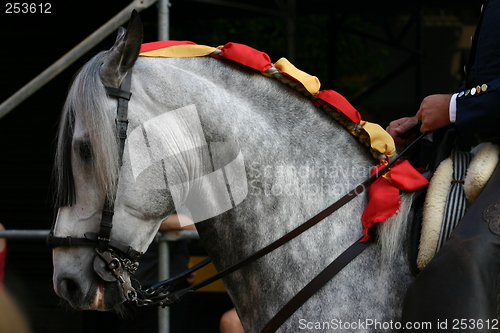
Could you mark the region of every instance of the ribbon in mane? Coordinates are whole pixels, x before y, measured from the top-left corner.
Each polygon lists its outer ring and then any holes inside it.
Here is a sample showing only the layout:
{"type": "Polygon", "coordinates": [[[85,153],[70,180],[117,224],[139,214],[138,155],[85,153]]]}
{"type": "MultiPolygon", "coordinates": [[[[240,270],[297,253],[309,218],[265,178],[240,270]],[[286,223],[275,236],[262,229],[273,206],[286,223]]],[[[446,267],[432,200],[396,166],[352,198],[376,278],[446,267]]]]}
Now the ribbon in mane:
{"type": "MultiPolygon", "coordinates": [[[[267,54],[246,45],[235,43],[228,43],[217,48],[203,45],[199,45],[190,41],[161,41],[157,42],[147,43],[142,45],[139,56],[152,57],[194,57],[209,56],[228,59],[254,69],[267,76],[274,76],[284,82],[294,81],[295,88],[310,97],[315,106],[322,107],[344,126],[363,143],[370,148],[374,156],[380,163],[373,168],[372,174],[379,172],[388,162],[395,152],[395,145],[391,136],[379,125],[361,120],[359,112],[339,93],[333,90],[320,90],[320,82],[317,77],[308,74],[298,69],[285,58],[281,58],[274,65],[267,54]]],[[[426,185],[428,181],[406,161],[397,161],[390,170],[371,185],[368,195],[369,202],[362,216],[364,235],[362,241],[369,240],[368,229],[376,223],[381,222],[396,214],[401,204],[399,196],[401,190],[413,191],[426,185]]]]}

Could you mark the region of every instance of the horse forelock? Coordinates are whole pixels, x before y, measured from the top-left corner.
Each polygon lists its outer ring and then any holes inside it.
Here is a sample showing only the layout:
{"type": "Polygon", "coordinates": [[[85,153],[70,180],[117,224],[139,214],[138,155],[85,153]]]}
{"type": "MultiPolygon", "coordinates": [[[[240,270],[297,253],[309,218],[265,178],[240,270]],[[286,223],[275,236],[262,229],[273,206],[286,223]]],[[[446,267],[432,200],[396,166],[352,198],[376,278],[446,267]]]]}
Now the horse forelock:
{"type": "Polygon", "coordinates": [[[119,168],[118,163],[118,143],[115,125],[115,110],[110,110],[108,99],[105,89],[100,77],[100,69],[106,52],[101,52],[84,65],[75,77],[69,91],[63,109],[58,133],[54,171],[54,175],[56,186],[56,196],[55,201],[56,207],[71,205],[76,202],[74,181],[72,170],[72,148],[75,125],[78,120],[86,130],[85,137],[89,140],[92,153],[92,171],[101,192],[111,200],[115,190],[117,176],[119,168]]]}

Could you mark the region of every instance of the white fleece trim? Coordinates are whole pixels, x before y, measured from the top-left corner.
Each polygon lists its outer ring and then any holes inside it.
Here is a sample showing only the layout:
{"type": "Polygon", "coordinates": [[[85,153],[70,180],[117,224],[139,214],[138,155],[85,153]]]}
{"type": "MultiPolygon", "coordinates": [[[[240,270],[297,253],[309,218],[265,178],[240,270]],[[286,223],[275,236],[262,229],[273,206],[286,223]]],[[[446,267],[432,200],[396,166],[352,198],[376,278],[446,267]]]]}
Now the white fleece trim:
{"type": "MultiPolygon", "coordinates": [[[[430,182],[424,205],[420,243],[417,258],[417,266],[421,271],[435,255],[440,236],[441,228],[443,222],[447,196],[450,188],[453,175],[453,163],[450,157],[442,162],[436,170],[430,182]]],[[[500,146],[488,142],[484,142],[474,148],[472,161],[469,165],[464,182],[464,190],[469,206],[475,201],[490,178],[500,160],[500,146]]]]}
{"type": "Polygon", "coordinates": [[[473,151],[474,156],[467,171],[467,174],[464,181],[464,191],[469,205],[471,205],[477,198],[493,173],[499,161],[500,150],[499,146],[489,142],[485,142],[477,146],[473,151]]]}
{"type": "Polygon", "coordinates": [[[453,173],[453,163],[450,157],[440,163],[433,176],[430,182],[424,204],[422,223],[421,235],[419,247],[419,251],[417,257],[417,266],[421,271],[433,257],[435,255],[440,235],[446,205],[446,201],[451,184],[453,173]]]}

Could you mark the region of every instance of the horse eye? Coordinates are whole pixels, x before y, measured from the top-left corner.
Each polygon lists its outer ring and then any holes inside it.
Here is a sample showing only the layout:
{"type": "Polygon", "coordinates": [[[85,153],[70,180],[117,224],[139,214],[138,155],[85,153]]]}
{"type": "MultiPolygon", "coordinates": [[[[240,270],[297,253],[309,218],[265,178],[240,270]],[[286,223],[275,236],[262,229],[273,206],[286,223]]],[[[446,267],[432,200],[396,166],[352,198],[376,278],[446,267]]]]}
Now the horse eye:
{"type": "Polygon", "coordinates": [[[93,156],[92,146],[91,145],[89,141],[82,141],[84,142],[80,142],[78,146],[78,151],[79,155],[83,162],[90,162],[93,156]]]}

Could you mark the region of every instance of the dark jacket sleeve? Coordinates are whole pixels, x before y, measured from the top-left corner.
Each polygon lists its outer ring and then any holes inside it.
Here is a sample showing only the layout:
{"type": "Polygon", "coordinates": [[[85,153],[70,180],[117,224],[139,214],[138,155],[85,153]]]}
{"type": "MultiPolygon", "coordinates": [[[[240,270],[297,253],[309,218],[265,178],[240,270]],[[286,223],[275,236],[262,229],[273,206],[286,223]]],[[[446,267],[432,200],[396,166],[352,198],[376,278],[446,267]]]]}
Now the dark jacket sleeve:
{"type": "Polygon", "coordinates": [[[480,85],[480,90],[478,93],[476,89],[461,91],[457,97],[456,102],[457,107],[456,116],[456,127],[461,135],[471,144],[475,144],[486,141],[499,141],[500,137],[500,78],[480,85]]]}

